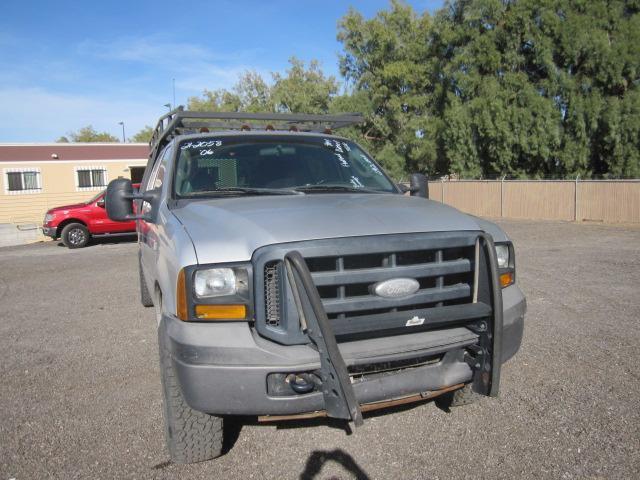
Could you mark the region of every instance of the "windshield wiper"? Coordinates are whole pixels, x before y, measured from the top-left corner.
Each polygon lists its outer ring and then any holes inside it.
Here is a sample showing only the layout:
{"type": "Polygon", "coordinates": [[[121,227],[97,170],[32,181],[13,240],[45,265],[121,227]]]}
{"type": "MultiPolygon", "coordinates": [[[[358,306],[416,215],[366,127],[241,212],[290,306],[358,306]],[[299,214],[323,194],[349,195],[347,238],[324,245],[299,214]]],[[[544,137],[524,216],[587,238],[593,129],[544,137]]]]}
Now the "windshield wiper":
{"type": "Polygon", "coordinates": [[[363,188],[349,186],[343,185],[313,185],[294,187],[294,190],[301,192],[337,192],[360,193],[389,193],[387,192],[378,190],[363,188]]]}
{"type": "Polygon", "coordinates": [[[193,192],[192,194],[202,193],[204,195],[214,195],[218,193],[244,194],[255,195],[302,195],[302,192],[291,189],[267,188],[238,187],[224,187],[213,190],[202,192],[193,192]]]}

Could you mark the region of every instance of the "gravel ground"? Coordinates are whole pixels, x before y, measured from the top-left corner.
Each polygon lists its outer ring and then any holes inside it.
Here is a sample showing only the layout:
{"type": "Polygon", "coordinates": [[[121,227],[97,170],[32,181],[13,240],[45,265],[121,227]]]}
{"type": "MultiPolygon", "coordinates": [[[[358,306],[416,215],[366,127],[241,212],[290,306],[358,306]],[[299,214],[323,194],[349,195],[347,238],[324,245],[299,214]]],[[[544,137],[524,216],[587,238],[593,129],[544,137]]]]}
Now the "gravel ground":
{"type": "Polygon", "coordinates": [[[430,403],[367,417],[364,427],[352,437],[322,421],[264,426],[248,421],[229,438],[230,451],[217,461],[185,466],[170,464],[164,447],[154,314],[138,304],[136,243],[105,243],[77,251],[70,251],[54,242],[0,249],[0,376],[0,480],[36,478],[427,478],[638,478],[640,470],[640,383],[637,374],[640,306],[640,227],[501,221],[516,243],[519,284],[529,299],[523,348],[503,369],[501,396],[446,413],[430,403]]]}

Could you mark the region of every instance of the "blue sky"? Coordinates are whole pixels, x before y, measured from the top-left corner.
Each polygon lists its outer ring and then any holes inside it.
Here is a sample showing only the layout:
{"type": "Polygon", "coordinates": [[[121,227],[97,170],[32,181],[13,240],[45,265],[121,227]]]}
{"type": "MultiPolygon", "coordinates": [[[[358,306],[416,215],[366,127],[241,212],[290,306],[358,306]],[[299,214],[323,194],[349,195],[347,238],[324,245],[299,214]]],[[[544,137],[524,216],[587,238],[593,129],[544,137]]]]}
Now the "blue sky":
{"type": "MultiPolygon", "coordinates": [[[[294,55],[304,60],[318,59],[326,73],[339,77],[337,64],[341,46],[336,40],[337,22],[352,6],[369,18],[389,4],[387,0],[353,0],[349,2],[334,0],[248,0],[196,2],[130,1],[52,1],[4,0],[0,20],[0,114],[0,142],[46,142],[86,125],[121,136],[120,121],[125,121],[127,138],[146,125],[155,125],[158,116],[167,111],[163,104],[172,102],[172,78],[176,86],[176,103],[184,104],[188,97],[200,94],[204,89],[229,88],[243,71],[254,70],[269,78],[272,71],[285,71],[289,57],[294,55]]],[[[442,0],[413,0],[408,2],[419,11],[433,11],[442,5],[442,0]]]]}

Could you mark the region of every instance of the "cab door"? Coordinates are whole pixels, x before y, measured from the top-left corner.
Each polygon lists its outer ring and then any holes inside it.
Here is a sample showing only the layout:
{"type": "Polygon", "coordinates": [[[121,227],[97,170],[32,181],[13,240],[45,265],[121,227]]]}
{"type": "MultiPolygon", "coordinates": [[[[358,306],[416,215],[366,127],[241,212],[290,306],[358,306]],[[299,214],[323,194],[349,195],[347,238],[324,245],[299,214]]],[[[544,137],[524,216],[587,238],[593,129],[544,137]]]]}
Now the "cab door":
{"type": "MultiPolygon", "coordinates": [[[[143,220],[138,220],[138,230],[141,260],[142,266],[144,270],[146,279],[150,281],[157,278],[157,260],[159,245],[159,231],[164,227],[158,223],[147,222],[143,220]]],[[[167,166],[172,153],[172,144],[169,144],[159,155],[148,179],[140,188],[141,192],[157,189],[162,189],[167,175],[167,166]]],[[[138,207],[141,214],[149,213],[151,206],[148,202],[143,202],[138,207]]],[[[159,216],[157,222],[161,222],[159,216]]]]}
{"type": "Polygon", "coordinates": [[[111,220],[106,213],[104,198],[104,193],[88,206],[90,210],[89,216],[92,228],[91,229],[92,233],[101,234],[135,232],[136,229],[135,222],[122,222],[111,220]]]}
{"type": "Polygon", "coordinates": [[[82,212],[86,218],[86,222],[92,234],[102,234],[110,232],[109,225],[116,223],[118,223],[108,218],[104,204],[104,193],[90,203],[87,203],[82,212]]]}

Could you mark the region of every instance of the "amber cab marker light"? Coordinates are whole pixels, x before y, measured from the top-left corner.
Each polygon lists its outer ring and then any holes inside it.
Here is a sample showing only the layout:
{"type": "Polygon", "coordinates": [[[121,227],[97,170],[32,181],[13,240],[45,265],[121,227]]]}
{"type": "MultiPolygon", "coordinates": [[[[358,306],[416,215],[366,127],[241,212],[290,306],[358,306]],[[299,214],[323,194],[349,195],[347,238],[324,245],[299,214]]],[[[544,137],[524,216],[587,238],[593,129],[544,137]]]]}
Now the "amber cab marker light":
{"type": "Polygon", "coordinates": [[[186,289],[185,273],[184,269],[179,272],[177,281],[176,292],[176,296],[177,300],[176,305],[176,313],[178,318],[184,321],[188,320],[187,294],[186,289]]]}
{"type": "Polygon", "coordinates": [[[500,283],[502,288],[504,288],[514,283],[514,275],[512,272],[508,272],[500,275],[500,283]]]}
{"type": "Polygon", "coordinates": [[[232,304],[230,305],[196,305],[195,310],[195,314],[196,318],[204,320],[246,320],[246,306],[242,304],[232,304]]]}

